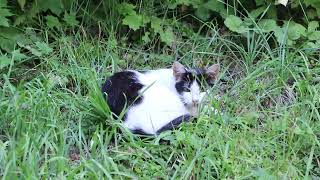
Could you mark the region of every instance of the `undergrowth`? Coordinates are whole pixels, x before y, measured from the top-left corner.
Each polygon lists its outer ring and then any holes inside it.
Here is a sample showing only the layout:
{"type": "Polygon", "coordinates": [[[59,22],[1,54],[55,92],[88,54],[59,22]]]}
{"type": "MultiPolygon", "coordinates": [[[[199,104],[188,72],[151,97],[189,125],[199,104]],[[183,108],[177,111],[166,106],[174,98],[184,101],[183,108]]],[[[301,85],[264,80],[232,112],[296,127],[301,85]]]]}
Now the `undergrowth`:
{"type": "MultiPolygon", "coordinates": [[[[319,48],[312,48],[301,45],[294,48],[287,44],[286,36],[281,40],[267,33],[262,33],[259,25],[241,35],[224,33],[213,23],[203,23],[200,29],[206,29],[205,34],[200,30],[196,33],[192,33],[186,38],[183,32],[174,34],[178,37],[173,46],[167,46],[160,43],[156,37],[150,37],[150,45],[129,43],[118,36],[117,26],[108,26],[100,25],[97,36],[91,37],[88,29],[80,27],[71,32],[61,29],[44,28],[36,30],[41,38],[27,59],[17,64],[12,56],[7,68],[1,69],[0,86],[0,176],[6,179],[46,179],[50,178],[89,179],[109,178],[124,179],[132,178],[147,179],[154,178],[171,179],[281,179],[320,178],[320,161],[319,66],[319,48]],[[156,137],[142,137],[134,135],[121,127],[121,121],[112,117],[100,91],[100,87],[104,80],[114,72],[127,68],[143,70],[170,67],[178,55],[182,63],[192,66],[220,63],[222,68],[219,78],[212,90],[209,106],[215,107],[220,113],[216,114],[204,106],[198,120],[183,125],[177,130],[165,132],[156,137]],[[212,98],[218,95],[219,99],[212,98]]],[[[173,28],[184,28],[177,21],[173,28]]],[[[33,31],[29,29],[31,37],[33,31]]]]}

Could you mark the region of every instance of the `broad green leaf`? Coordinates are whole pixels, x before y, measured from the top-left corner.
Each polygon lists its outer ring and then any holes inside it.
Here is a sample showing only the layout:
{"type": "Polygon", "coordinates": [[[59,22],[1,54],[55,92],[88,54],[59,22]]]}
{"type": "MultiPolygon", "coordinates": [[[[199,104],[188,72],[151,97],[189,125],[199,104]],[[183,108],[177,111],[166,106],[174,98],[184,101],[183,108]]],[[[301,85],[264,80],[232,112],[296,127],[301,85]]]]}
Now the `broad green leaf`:
{"type": "Polygon", "coordinates": [[[225,19],[224,23],[231,31],[241,33],[245,32],[246,28],[244,26],[243,22],[239,17],[232,15],[229,16],[225,19]]]}
{"type": "Polygon", "coordinates": [[[178,3],[174,1],[175,2],[171,2],[167,3],[168,8],[172,10],[172,9],[176,9],[178,4],[178,3]]]}
{"type": "Polygon", "coordinates": [[[34,55],[38,57],[41,57],[42,55],[42,53],[36,49],[31,47],[32,46],[27,46],[27,49],[34,55]]]}
{"type": "Polygon", "coordinates": [[[320,31],[314,31],[309,34],[308,35],[308,39],[311,40],[316,40],[316,41],[320,40],[320,31]]]}
{"type": "Polygon", "coordinates": [[[0,57],[0,69],[4,69],[2,68],[9,66],[11,62],[11,59],[4,55],[3,55],[1,56],[0,57]]]}
{"type": "Polygon", "coordinates": [[[25,30],[25,34],[29,37],[31,41],[30,41],[27,43],[24,44],[32,44],[38,41],[42,41],[42,37],[41,39],[39,36],[35,31],[35,29],[31,28],[26,28],[25,30]]]}
{"type": "Polygon", "coordinates": [[[263,0],[255,0],[256,6],[259,6],[264,4],[266,2],[263,0]]]}
{"type": "Polygon", "coordinates": [[[75,13],[71,13],[69,14],[66,12],[65,12],[63,20],[70,26],[72,27],[78,25],[79,21],[77,20],[76,19],[76,15],[75,13]]]}
{"type": "Polygon", "coordinates": [[[316,8],[317,17],[318,16],[320,16],[320,7],[316,8]]]}
{"type": "Polygon", "coordinates": [[[74,2],[75,1],[67,0],[60,0],[62,4],[62,6],[64,10],[68,10],[72,9],[74,2]]]}
{"type": "Polygon", "coordinates": [[[308,25],[308,32],[311,32],[316,31],[316,30],[319,26],[319,22],[317,21],[311,21],[308,25]]]}
{"type": "Polygon", "coordinates": [[[35,3],[36,7],[40,10],[45,11],[49,10],[55,14],[58,15],[60,15],[63,9],[62,5],[60,0],[36,0],[35,3]]]}
{"type": "Polygon", "coordinates": [[[320,16],[320,1],[318,0],[304,0],[304,2],[306,6],[310,6],[316,9],[317,15],[320,16]]]}
{"type": "Polygon", "coordinates": [[[243,21],[242,26],[247,27],[251,26],[252,24],[253,26],[253,20],[251,18],[247,17],[243,19],[243,21]]]}
{"type": "Polygon", "coordinates": [[[257,8],[253,10],[249,13],[251,17],[251,18],[255,19],[264,12],[267,8],[266,6],[262,6],[262,7],[257,8]]]}
{"type": "Polygon", "coordinates": [[[16,49],[18,50],[14,50],[12,53],[12,58],[17,61],[23,60],[23,59],[27,58],[27,56],[21,53],[20,50],[21,49],[16,49]]]}
{"type": "Polygon", "coordinates": [[[224,3],[217,0],[210,0],[203,5],[208,9],[213,11],[220,12],[222,8],[223,10],[224,8],[224,3]]]}
{"type": "Polygon", "coordinates": [[[161,41],[166,43],[167,45],[171,46],[173,41],[174,41],[174,34],[171,28],[167,28],[165,31],[160,33],[160,37],[161,41]]]}
{"type": "Polygon", "coordinates": [[[285,37],[285,33],[283,29],[284,28],[278,27],[273,30],[274,32],[275,37],[276,37],[278,42],[282,42],[285,38],[284,35],[285,37]]]}
{"type": "Polygon", "coordinates": [[[286,22],[283,27],[286,29],[288,27],[287,32],[288,36],[289,39],[292,40],[296,40],[300,38],[302,36],[306,36],[306,28],[300,24],[296,23],[292,21],[290,22],[286,22]],[[289,24],[287,27],[287,23],[289,23],[289,24]]]}
{"type": "Polygon", "coordinates": [[[160,33],[162,30],[163,32],[162,25],[162,21],[161,19],[156,17],[152,17],[151,20],[151,28],[155,31],[153,32],[160,33]]]}
{"type": "Polygon", "coordinates": [[[270,4],[268,11],[266,13],[266,18],[273,19],[277,19],[277,7],[276,6],[272,4],[271,6],[270,4]]]}
{"type": "Polygon", "coordinates": [[[10,27],[9,26],[9,19],[6,18],[9,17],[13,15],[9,10],[7,7],[7,1],[5,0],[0,0],[0,26],[10,27]]]}
{"type": "Polygon", "coordinates": [[[226,18],[227,14],[227,11],[225,7],[223,2],[222,1],[214,0],[208,0],[210,1],[206,2],[203,6],[212,11],[217,12],[219,13],[221,17],[226,18]]]}
{"type": "Polygon", "coordinates": [[[8,52],[12,51],[13,50],[16,43],[16,42],[12,40],[7,38],[1,37],[1,32],[0,35],[0,48],[8,52]]]}
{"type": "Polygon", "coordinates": [[[12,15],[8,9],[0,9],[0,26],[10,27],[9,26],[9,19],[7,19],[7,17],[12,16],[12,15]]]}
{"type": "Polygon", "coordinates": [[[5,7],[7,7],[7,0],[0,0],[0,8],[5,7]]]}
{"type": "Polygon", "coordinates": [[[21,15],[17,17],[14,21],[13,26],[17,26],[23,24],[25,21],[26,23],[27,17],[26,15],[21,15]]]}
{"type": "Polygon", "coordinates": [[[53,49],[50,47],[49,46],[47,43],[41,42],[36,42],[35,44],[39,51],[43,54],[47,55],[53,52],[53,49]]]}
{"type": "Polygon", "coordinates": [[[123,15],[129,15],[136,14],[135,9],[134,11],[135,6],[131,4],[127,3],[122,3],[118,5],[118,12],[123,15]]]}
{"type": "Polygon", "coordinates": [[[301,1],[291,1],[290,4],[290,8],[299,8],[299,7],[301,3],[301,1]]]}
{"type": "Polygon", "coordinates": [[[306,5],[307,6],[311,6],[316,7],[314,8],[320,7],[320,2],[317,0],[304,0],[304,2],[306,5]]]}
{"type": "Polygon", "coordinates": [[[131,15],[127,15],[123,20],[123,24],[126,25],[128,25],[130,29],[133,29],[134,31],[138,29],[144,25],[143,21],[143,17],[142,15],[132,14],[131,15]]]}
{"type": "Polygon", "coordinates": [[[290,45],[294,44],[294,41],[288,38],[288,34],[285,32],[284,28],[278,27],[274,30],[274,34],[277,39],[278,42],[281,43],[287,43],[285,44],[290,45]]]}
{"type": "Polygon", "coordinates": [[[201,6],[195,11],[195,15],[199,18],[204,21],[207,21],[208,20],[210,16],[210,12],[209,11],[206,7],[201,6]]]}
{"type": "Polygon", "coordinates": [[[50,15],[46,16],[47,23],[46,21],[46,23],[49,28],[52,28],[57,27],[57,28],[61,27],[61,25],[57,17],[56,17],[50,15]]]}
{"type": "Polygon", "coordinates": [[[34,48],[29,45],[24,45],[26,46],[20,45],[23,47],[26,49],[27,49],[34,55],[38,57],[41,57],[42,55],[42,53],[38,50],[34,48]]]}
{"type": "Polygon", "coordinates": [[[149,43],[150,41],[150,37],[149,39],[150,32],[145,32],[144,37],[143,35],[142,39],[145,43],[149,43]]]}
{"type": "Polygon", "coordinates": [[[302,47],[307,48],[318,48],[320,47],[313,42],[308,42],[302,47]]]}
{"type": "Polygon", "coordinates": [[[8,52],[12,52],[14,49],[16,44],[19,42],[23,43],[26,39],[26,38],[23,33],[16,28],[10,27],[0,27],[0,48],[1,48],[8,52]]]}
{"type": "Polygon", "coordinates": [[[203,2],[200,0],[176,0],[176,3],[174,4],[179,5],[183,5],[190,6],[190,4],[193,8],[197,9],[195,8],[199,8],[197,7],[203,2]]]}
{"type": "Polygon", "coordinates": [[[278,26],[277,25],[275,20],[271,19],[264,19],[260,21],[259,20],[258,24],[261,28],[263,32],[271,32],[276,30],[278,26]]]}
{"type": "Polygon", "coordinates": [[[17,0],[19,5],[22,11],[23,9],[24,11],[24,7],[26,3],[26,0],[17,0]]]}
{"type": "Polygon", "coordinates": [[[142,15],[144,16],[142,16],[143,20],[143,24],[149,23],[151,19],[150,18],[149,16],[142,15]]]}

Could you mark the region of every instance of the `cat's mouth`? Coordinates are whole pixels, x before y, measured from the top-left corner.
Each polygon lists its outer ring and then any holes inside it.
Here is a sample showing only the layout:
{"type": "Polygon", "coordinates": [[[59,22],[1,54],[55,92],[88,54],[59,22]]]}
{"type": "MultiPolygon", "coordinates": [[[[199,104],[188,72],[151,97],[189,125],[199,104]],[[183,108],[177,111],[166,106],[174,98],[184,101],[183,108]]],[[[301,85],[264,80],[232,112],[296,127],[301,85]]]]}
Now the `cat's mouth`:
{"type": "Polygon", "coordinates": [[[192,101],[192,106],[198,106],[199,105],[199,101],[192,101]]]}
{"type": "Polygon", "coordinates": [[[200,102],[198,101],[187,102],[183,101],[184,106],[189,107],[187,108],[191,108],[198,107],[200,104],[200,102]]]}

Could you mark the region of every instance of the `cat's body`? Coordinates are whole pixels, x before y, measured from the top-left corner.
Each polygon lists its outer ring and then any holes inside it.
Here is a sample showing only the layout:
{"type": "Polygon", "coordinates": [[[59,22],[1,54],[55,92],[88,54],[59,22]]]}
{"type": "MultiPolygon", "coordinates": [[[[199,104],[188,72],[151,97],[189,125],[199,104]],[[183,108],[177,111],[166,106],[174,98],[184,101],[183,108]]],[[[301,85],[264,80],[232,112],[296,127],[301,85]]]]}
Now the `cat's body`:
{"type": "Polygon", "coordinates": [[[127,128],[137,130],[141,130],[148,134],[156,134],[160,129],[168,124],[173,120],[181,116],[189,114],[188,110],[181,101],[179,97],[173,89],[168,85],[164,85],[165,81],[171,81],[169,79],[162,81],[158,78],[155,73],[151,72],[146,74],[140,74],[136,73],[141,84],[143,84],[143,88],[139,92],[139,94],[143,94],[143,103],[138,104],[129,108],[127,112],[127,116],[125,119],[124,124],[127,128]]]}
{"type": "Polygon", "coordinates": [[[123,119],[123,125],[133,132],[143,134],[157,134],[165,130],[171,129],[176,127],[184,121],[189,121],[192,116],[197,116],[197,106],[204,93],[200,93],[200,88],[198,83],[191,73],[180,64],[174,64],[173,69],[162,69],[140,72],[132,70],[128,70],[116,73],[107,80],[103,87],[102,91],[107,94],[107,102],[112,112],[118,116],[128,107],[123,119]]]}

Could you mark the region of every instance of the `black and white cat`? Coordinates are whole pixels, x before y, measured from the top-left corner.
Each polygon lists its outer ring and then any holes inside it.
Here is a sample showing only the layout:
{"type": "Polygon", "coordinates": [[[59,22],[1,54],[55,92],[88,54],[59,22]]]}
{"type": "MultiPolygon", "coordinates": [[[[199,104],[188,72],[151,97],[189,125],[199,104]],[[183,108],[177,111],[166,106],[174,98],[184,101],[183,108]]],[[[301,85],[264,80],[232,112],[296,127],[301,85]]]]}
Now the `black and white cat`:
{"type": "Polygon", "coordinates": [[[102,90],[105,95],[111,111],[117,116],[127,109],[123,119],[123,125],[129,129],[134,133],[154,135],[163,131],[175,128],[185,121],[189,121],[192,116],[196,117],[198,113],[198,106],[205,94],[201,89],[201,85],[207,84],[212,85],[218,74],[221,67],[217,64],[213,65],[207,68],[200,68],[190,69],[185,67],[176,61],[170,69],[160,69],[141,72],[133,70],[127,70],[115,73],[104,83],[102,90]]]}

